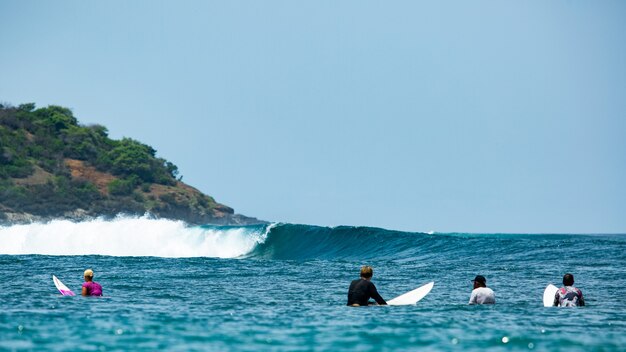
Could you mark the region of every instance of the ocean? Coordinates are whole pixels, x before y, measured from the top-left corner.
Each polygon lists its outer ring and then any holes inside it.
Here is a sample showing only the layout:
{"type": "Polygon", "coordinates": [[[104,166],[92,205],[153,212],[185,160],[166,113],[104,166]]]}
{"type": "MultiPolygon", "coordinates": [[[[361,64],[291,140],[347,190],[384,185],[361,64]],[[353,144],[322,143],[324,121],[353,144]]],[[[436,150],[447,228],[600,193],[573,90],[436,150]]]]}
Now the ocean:
{"type": "Polygon", "coordinates": [[[121,217],[74,223],[61,220],[40,224],[0,226],[0,350],[75,350],[266,351],[355,350],[364,351],[531,350],[546,351],[626,351],[626,235],[411,233],[364,227],[321,227],[305,225],[277,224],[239,227],[189,226],[179,221],[121,217]],[[351,280],[358,278],[361,265],[371,265],[374,269],[373,281],[381,295],[387,300],[434,280],[432,292],[415,306],[347,308],[347,290],[351,280]],[[588,305],[580,308],[543,308],[542,290],[551,282],[559,287],[564,273],[571,272],[588,305]],[[83,271],[91,267],[105,294],[104,298],[61,297],[51,280],[54,274],[75,292],[80,292],[83,271]],[[488,306],[468,306],[473,279],[479,273],[496,293],[497,304],[488,306]]]}

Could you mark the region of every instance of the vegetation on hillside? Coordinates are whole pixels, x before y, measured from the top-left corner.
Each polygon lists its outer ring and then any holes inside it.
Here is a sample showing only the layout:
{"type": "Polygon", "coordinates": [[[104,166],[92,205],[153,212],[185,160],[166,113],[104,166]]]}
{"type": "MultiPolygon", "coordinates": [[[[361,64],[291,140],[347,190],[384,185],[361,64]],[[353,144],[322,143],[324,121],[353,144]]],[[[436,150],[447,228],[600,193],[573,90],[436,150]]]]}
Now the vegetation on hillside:
{"type": "Polygon", "coordinates": [[[150,146],[129,138],[114,140],[108,137],[108,130],[102,125],[81,126],[70,109],[58,106],[50,106],[37,109],[34,104],[22,104],[17,107],[0,105],[0,217],[6,218],[8,214],[30,214],[41,217],[53,217],[64,216],[77,211],[89,216],[114,215],[119,213],[142,214],[150,212],[158,216],[180,218],[197,222],[203,222],[232,214],[232,209],[217,203],[211,198],[177,180],[178,168],[172,163],[156,156],[156,151],[150,146]]]}

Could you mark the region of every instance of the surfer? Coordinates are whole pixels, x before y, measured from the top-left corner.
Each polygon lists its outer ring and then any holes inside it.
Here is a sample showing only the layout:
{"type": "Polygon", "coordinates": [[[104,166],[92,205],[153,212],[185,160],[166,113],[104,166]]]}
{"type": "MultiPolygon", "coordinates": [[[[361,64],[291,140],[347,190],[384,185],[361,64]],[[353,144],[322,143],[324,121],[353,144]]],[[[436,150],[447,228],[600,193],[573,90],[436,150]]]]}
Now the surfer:
{"type": "Polygon", "coordinates": [[[486,286],[486,278],[481,275],[477,275],[473,281],[473,288],[469,302],[470,305],[477,304],[495,304],[495,295],[494,291],[486,286]]]}
{"type": "Polygon", "coordinates": [[[574,278],[572,274],[566,273],[563,278],[563,283],[564,287],[562,287],[556,292],[553,305],[555,306],[566,307],[584,306],[585,304],[581,290],[573,286],[574,284],[574,278]]]}
{"type": "Polygon", "coordinates": [[[93,276],[94,274],[92,269],[87,269],[84,273],[84,278],[85,282],[82,286],[82,296],[102,296],[102,289],[101,285],[93,280],[93,276]]]}
{"type": "Polygon", "coordinates": [[[348,306],[366,306],[370,305],[369,299],[373,298],[378,305],[387,305],[386,301],[379,294],[375,286],[371,281],[373,274],[373,269],[369,266],[363,266],[360,271],[360,279],[354,280],[351,282],[348,293],[348,306]]]}

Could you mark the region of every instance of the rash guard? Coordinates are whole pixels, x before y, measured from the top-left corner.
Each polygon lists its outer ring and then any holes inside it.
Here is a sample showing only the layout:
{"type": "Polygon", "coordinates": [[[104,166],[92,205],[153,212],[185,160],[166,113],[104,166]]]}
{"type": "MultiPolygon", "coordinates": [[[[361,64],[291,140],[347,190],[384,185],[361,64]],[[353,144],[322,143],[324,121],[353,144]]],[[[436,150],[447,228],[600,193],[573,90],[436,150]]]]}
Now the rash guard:
{"type": "Polygon", "coordinates": [[[581,290],[573,286],[566,286],[559,289],[555,295],[554,306],[567,307],[584,306],[585,304],[581,290]]]}
{"type": "Polygon", "coordinates": [[[358,279],[351,282],[348,293],[348,300],[347,305],[350,306],[357,304],[361,306],[367,306],[369,303],[369,299],[372,298],[380,305],[385,305],[387,304],[377,291],[376,287],[371,281],[363,279],[358,279]]]}
{"type": "Polygon", "coordinates": [[[87,282],[83,283],[82,287],[87,288],[87,296],[102,296],[102,288],[100,284],[96,282],[90,281],[92,282],[87,282]]]}
{"type": "Polygon", "coordinates": [[[487,287],[478,287],[472,291],[469,302],[470,305],[475,304],[495,304],[495,295],[494,291],[487,287]]]}

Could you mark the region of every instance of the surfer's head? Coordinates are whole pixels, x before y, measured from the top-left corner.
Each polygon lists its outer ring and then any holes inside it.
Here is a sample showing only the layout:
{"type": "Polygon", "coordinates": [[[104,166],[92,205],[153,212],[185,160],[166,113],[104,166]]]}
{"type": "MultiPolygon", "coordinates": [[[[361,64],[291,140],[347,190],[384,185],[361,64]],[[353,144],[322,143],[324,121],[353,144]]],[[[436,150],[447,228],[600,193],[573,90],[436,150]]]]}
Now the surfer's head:
{"type": "Polygon", "coordinates": [[[365,279],[370,279],[373,275],[373,270],[371,266],[362,266],[360,272],[360,276],[365,279]]]}
{"type": "Polygon", "coordinates": [[[481,275],[477,275],[474,280],[471,280],[474,282],[474,286],[475,288],[480,287],[486,287],[486,279],[485,277],[481,275]]]}
{"type": "Polygon", "coordinates": [[[566,286],[572,286],[574,283],[574,278],[572,274],[568,273],[566,273],[563,278],[563,285],[566,286]]]}
{"type": "Polygon", "coordinates": [[[94,274],[92,269],[88,269],[84,271],[84,276],[87,281],[91,281],[93,278],[93,276],[94,274]]]}

